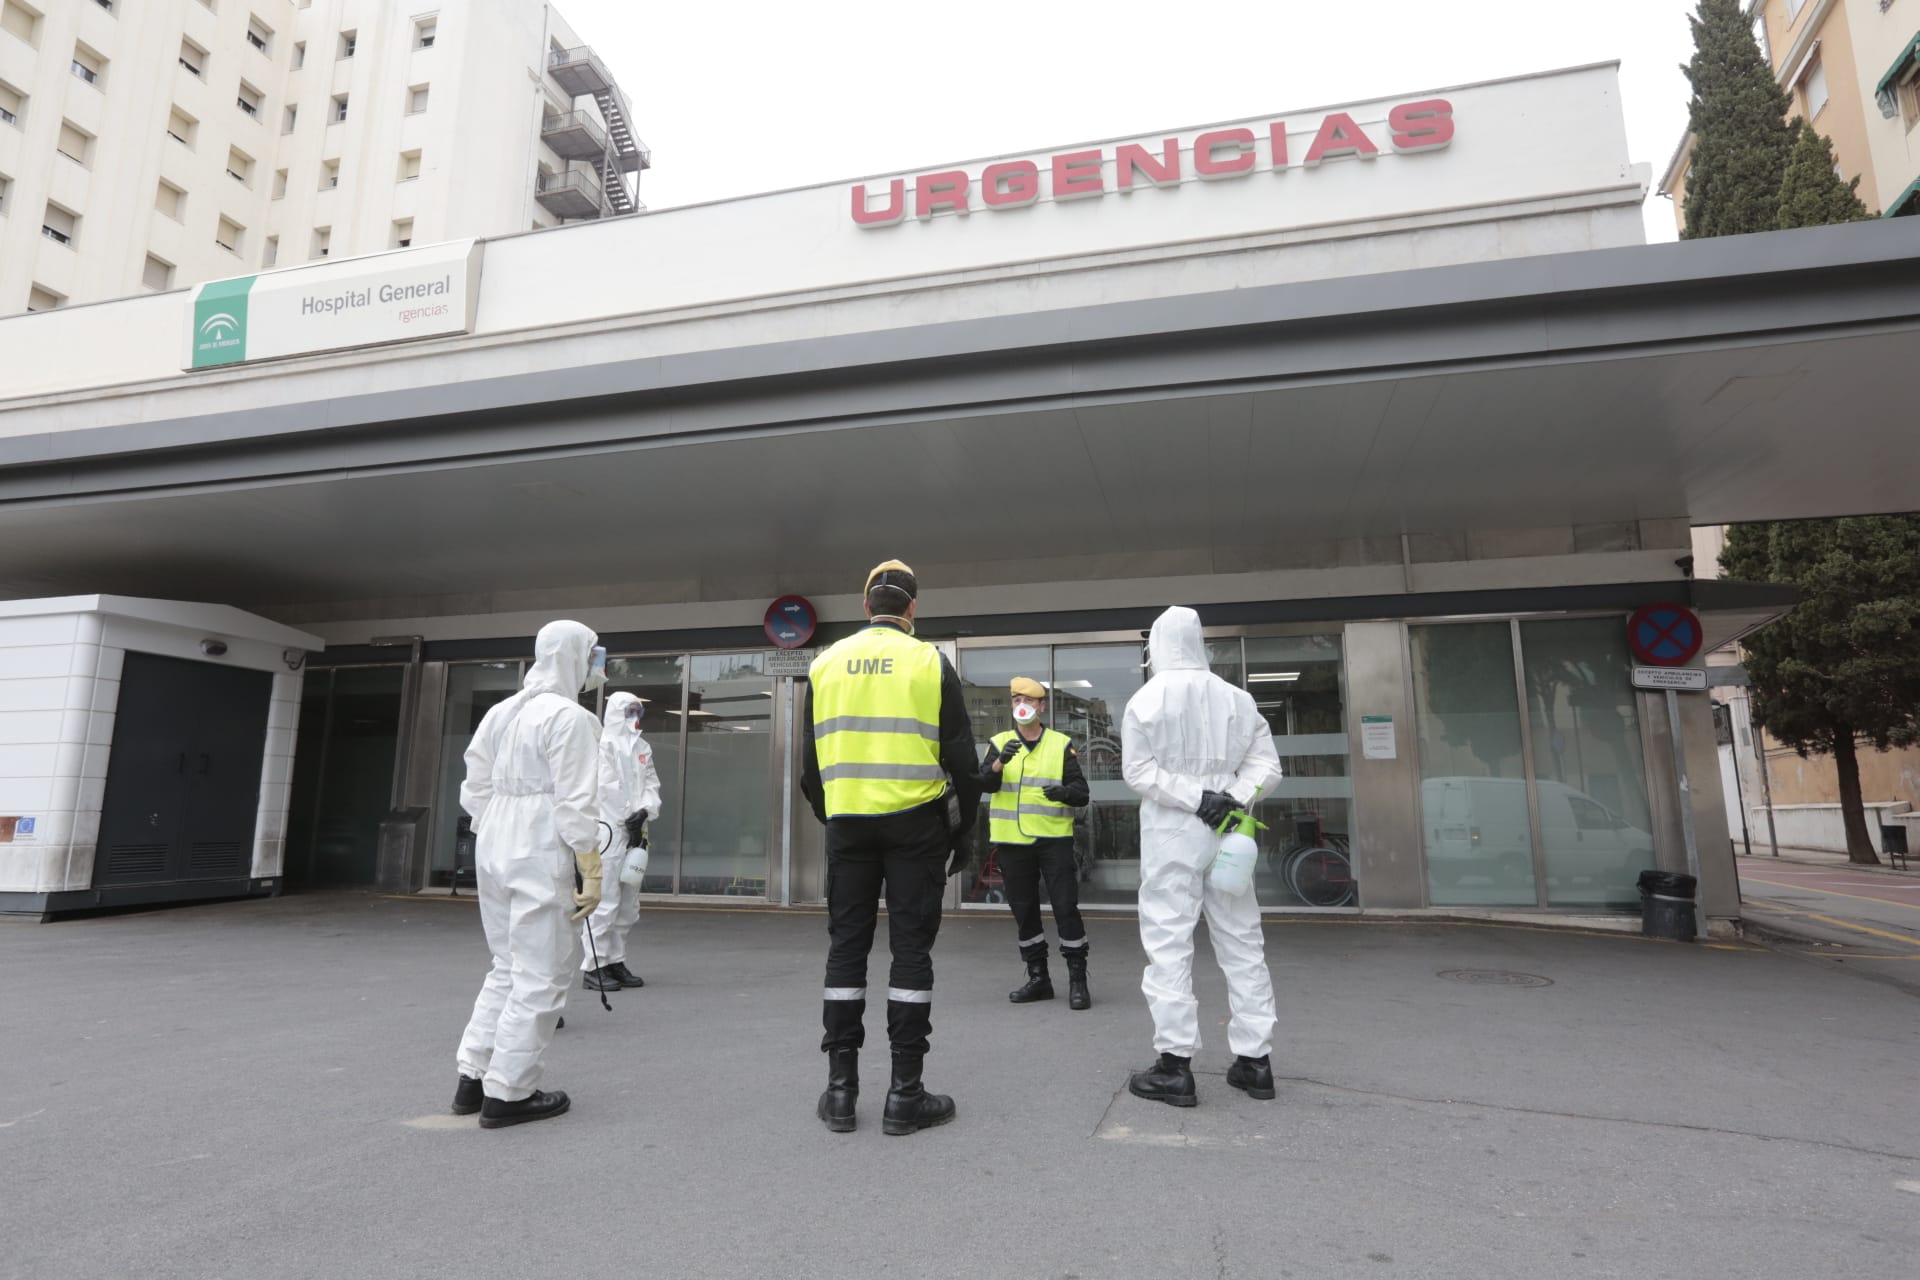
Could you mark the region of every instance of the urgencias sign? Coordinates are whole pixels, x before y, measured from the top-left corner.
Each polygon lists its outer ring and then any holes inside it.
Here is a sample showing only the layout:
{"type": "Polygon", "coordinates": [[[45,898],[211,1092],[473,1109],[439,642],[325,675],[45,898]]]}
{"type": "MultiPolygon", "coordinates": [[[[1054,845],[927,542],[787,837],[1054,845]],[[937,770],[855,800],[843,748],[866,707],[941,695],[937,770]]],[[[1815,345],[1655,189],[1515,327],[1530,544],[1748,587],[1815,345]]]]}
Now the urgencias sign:
{"type": "MultiPolygon", "coordinates": [[[[944,214],[966,214],[977,208],[1000,211],[1029,207],[1046,198],[1059,202],[1172,185],[1195,179],[1213,181],[1244,178],[1258,171],[1284,172],[1291,168],[1312,168],[1339,159],[1370,160],[1382,154],[1383,145],[1347,112],[1327,113],[1295,161],[1289,143],[1289,133],[1303,133],[1282,119],[1268,123],[1263,136],[1251,127],[1222,128],[1197,134],[1188,150],[1176,135],[1152,144],[1133,143],[1053,154],[1044,165],[1028,158],[989,164],[976,176],[958,168],[893,179],[878,193],[862,182],[851,188],[851,215],[856,225],[869,230],[944,214]]],[[[1397,104],[1387,113],[1384,146],[1397,155],[1440,150],[1451,144],[1455,131],[1452,104],[1443,98],[1397,104]]]]}

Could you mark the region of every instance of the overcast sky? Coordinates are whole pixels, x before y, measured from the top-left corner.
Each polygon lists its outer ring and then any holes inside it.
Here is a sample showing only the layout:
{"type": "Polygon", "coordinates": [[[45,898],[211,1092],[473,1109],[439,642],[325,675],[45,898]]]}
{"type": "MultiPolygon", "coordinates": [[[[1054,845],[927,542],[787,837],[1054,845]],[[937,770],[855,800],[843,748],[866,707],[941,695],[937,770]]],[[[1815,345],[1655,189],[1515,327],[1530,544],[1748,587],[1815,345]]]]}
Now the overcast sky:
{"type": "MultiPolygon", "coordinates": [[[[949,4],[777,3],[767,0],[554,0],[561,14],[609,65],[629,97],[655,166],[641,178],[641,198],[653,209],[779,188],[915,169],[946,162],[1412,92],[1593,62],[1619,60],[1631,158],[1662,172],[1685,128],[1687,85],[1678,68],[1691,54],[1690,0],[1614,0],[1600,7],[1563,0],[1265,0],[1168,0],[1161,4],[1126,0],[960,0],[949,4]]],[[[1656,194],[1645,203],[1649,240],[1675,239],[1671,204],[1656,194]]],[[[1547,140],[1516,139],[1518,154],[1547,140]]]]}

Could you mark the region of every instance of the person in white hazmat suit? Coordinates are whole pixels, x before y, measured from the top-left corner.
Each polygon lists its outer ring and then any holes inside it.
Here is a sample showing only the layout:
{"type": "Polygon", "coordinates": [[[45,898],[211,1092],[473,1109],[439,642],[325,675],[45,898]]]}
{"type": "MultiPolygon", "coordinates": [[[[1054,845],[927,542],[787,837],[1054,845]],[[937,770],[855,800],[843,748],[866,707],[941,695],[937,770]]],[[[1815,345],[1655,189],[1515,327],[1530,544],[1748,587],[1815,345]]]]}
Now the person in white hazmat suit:
{"type": "Polygon", "coordinates": [[[565,1092],[538,1090],[542,1059],[559,1021],[562,997],[570,984],[576,935],[572,925],[600,904],[602,835],[597,808],[599,737],[593,715],[576,701],[580,692],[604,682],[605,655],[594,632],[578,622],[558,621],[543,626],[535,641],[535,659],[520,693],[488,710],[466,751],[461,803],[475,824],[478,903],[493,961],[458,1049],[454,1114],[479,1113],[482,1128],[496,1128],[559,1116],[571,1105],[565,1092]]]}
{"type": "Polygon", "coordinates": [[[617,691],[608,697],[599,747],[598,781],[598,809],[612,830],[612,842],[603,857],[603,899],[581,929],[583,985],[590,990],[605,992],[646,985],[624,964],[628,934],[639,917],[638,873],[646,870],[645,824],[660,813],[661,790],[651,748],[639,731],[646,705],[637,695],[617,691]],[[624,875],[631,867],[635,876],[624,875]]]}
{"type": "Polygon", "coordinates": [[[1131,1076],[1129,1088],[1134,1095],[1185,1107],[1198,1103],[1190,1059],[1202,1044],[1192,974],[1194,928],[1202,912],[1230,993],[1229,1044],[1236,1056],[1227,1083],[1261,1100],[1275,1097],[1269,1054],[1276,1015],[1258,904],[1251,888],[1229,896],[1209,882],[1208,871],[1219,845],[1218,828],[1232,810],[1244,807],[1282,775],[1268,724],[1249,693],[1210,673],[1199,617],[1192,609],[1173,606],[1155,620],[1148,636],[1150,678],[1126,705],[1122,733],[1122,772],[1129,787],[1141,796],[1141,881],[1138,898],[1139,926],[1148,962],[1141,985],[1154,1022],[1155,1066],[1131,1076]]]}

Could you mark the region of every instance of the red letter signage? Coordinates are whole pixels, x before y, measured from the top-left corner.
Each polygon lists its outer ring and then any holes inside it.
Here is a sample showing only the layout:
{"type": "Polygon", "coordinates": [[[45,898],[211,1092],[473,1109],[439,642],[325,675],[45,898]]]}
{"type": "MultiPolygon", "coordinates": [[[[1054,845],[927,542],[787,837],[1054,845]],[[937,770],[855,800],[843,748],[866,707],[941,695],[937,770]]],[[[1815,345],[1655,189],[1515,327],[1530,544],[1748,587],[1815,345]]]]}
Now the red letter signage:
{"type": "Polygon", "coordinates": [[[969,211],[968,201],[969,177],[964,171],[953,170],[920,175],[916,180],[916,217],[922,219],[928,218],[941,209],[949,209],[962,215],[969,211]]]}
{"type": "Polygon", "coordinates": [[[983,173],[981,179],[981,195],[983,203],[990,208],[1006,208],[1027,206],[1036,202],[1040,193],[1039,169],[1032,161],[1022,160],[991,165],[983,173]]]}
{"type": "Polygon", "coordinates": [[[1308,167],[1316,166],[1326,160],[1356,155],[1365,158],[1377,157],[1378,149],[1348,113],[1335,112],[1326,117],[1303,162],[1308,167]]]}
{"type": "Polygon", "coordinates": [[[1056,155],[1052,159],[1052,193],[1056,201],[1104,195],[1104,183],[1102,171],[1103,153],[1098,150],[1087,150],[1056,155]]]}
{"type": "Polygon", "coordinates": [[[1444,148],[1450,144],[1454,133],[1451,103],[1445,100],[1433,99],[1396,106],[1389,112],[1388,121],[1392,133],[1391,144],[1396,152],[1405,153],[1444,148]]]}
{"type": "Polygon", "coordinates": [[[1181,182],[1180,147],[1178,138],[1165,139],[1161,158],[1157,159],[1146,147],[1136,144],[1125,144],[1118,148],[1115,161],[1117,190],[1125,192],[1134,189],[1137,176],[1154,186],[1181,182]]]}
{"type": "Polygon", "coordinates": [[[1255,136],[1250,129],[1241,128],[1203,133],[1196,139],[1194,145],[1194,162],[1199,177],[1210,179],[1237,176],[1250,172],[1254,165],[1255,136]]]}
{"type": "Polygon", "coordinates": [[[890,202],[880,210],[871,209],[865,183],[854,186],[852,193],[852,214],[854,222],[863,228],[871,228],[894,225],[904,218],[906,208],[904,179],[895,179],[891,181],[890,202]]]}

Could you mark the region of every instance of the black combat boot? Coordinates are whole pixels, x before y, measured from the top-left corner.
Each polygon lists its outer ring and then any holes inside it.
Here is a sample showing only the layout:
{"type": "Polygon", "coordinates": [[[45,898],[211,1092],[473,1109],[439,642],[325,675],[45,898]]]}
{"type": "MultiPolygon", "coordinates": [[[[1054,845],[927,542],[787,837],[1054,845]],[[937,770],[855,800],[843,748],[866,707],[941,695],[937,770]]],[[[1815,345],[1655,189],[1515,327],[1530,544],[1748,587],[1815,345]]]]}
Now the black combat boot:
{"type": "Polygon", "coordinates": [[[883,1133],[893,1136],[904,1135],[950,1122],[956,1115],[956,1107],[952,1097],[927,1093],[921,1079],[923,1062],[922,1058],[894,1055],[892,1077],[883,1115],[883,1133]]]}
{"type": "Polygon", "coordinates": [[[1069,976],[1069,1007],[1073,1010],[1084,1010],[1090,1008],[1091,1001],[1087,978],[1088,951],[1085,946],[1071,948],[1063,947],[1062,950],[1069,976]]]}
{"type": "Polygon", "coordinates": [[[633,972],[621,961],[605,967],[604,971],[617,979],[621,987],[634,988],[644,987],[644,980],[633,972]]]}
{"type": "Polygon", "coordinates": [[[586,971],[583,978],[583,986],[589,990],[599,992],[612,992],[621,990],[623,985],[619,977],[612,970],[610,966],[586,971]]]}
{"type": "Polygon", "coordinates": [[[1154,1066],[1145,1071],[1132,1073],[1129,1083],[1129,1092],[1144,1099],[1162,1101],[1177,1107],[1192,1107],[1197,1105],[1197,1092],[1190,1066],[1190,1058],[1162,1053],[1154,1066]]]}
{"type": "Polygon", "coordinates": [[[829,1050],[829,1070],[827,1087],[818,1100],[817,1115],[832,1133],[852,1133],[856,1127],[856,1107],[859,1090],[857,1068],[858,1050],[829,1050]]]}
{"type": "Polygon", "coordinates": [[[483,1081],[460,1074],[458,1078],[458,1083],[451,1110],[453,1115],[470,1115],[480,1111],[484,1102],[483,1081]]]}
{"type": "Polygon", "coordinates": [[[1228,1071],[1226,1078],[1230,1085],[1247,1093],[1249,1097],[1259,1100],[1275,1099],[1276,1093],[1270,1062],[1270,1055],[1263,1055],[1257,1059],[1238,1055],[1228,1071]]]}
{"type": "Polygon", "coordinates": [[[1038,954],[1030,956],[1026,959],[1028,979],[1025,984],[1009,993],[1009,1001],[1015,1003],[1024,1003],[1054,999],[1055,993],[1051,981],[1045,949],[1040,949],[1038,954]]]}
{"type": "Polygon", "coordinates": [[[481,1112],[480,1127],[488,1129],[504,1127],[556,1117],[566,1112],[570,1106],[568,1095],[560,1091],[550,1092],[536,1091],[524,1100],[509,1102],[488,1097],[484,1099],[481,1112]]]}

